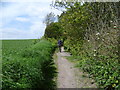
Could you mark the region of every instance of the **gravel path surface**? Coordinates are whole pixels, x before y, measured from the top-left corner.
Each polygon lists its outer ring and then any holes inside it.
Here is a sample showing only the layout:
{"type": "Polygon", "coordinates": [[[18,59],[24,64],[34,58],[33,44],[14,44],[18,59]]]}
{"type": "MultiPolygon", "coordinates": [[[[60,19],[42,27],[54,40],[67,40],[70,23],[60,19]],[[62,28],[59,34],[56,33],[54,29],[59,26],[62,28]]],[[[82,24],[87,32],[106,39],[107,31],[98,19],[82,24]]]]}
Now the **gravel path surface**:
{"type": "Polygon", "coordinates": [[[64,52],[64,49],[62,49],[62,52],[58,52],[57,55],[58,72],[57,85],[58,88],[97,88],[94,82],[94,80],[90,79],[87,74],[84,73],[77,68],[73,67],[75,66],[74,63],[71,62],[67,60],[64,56],[70,56],[70,53],[64,52]]]}

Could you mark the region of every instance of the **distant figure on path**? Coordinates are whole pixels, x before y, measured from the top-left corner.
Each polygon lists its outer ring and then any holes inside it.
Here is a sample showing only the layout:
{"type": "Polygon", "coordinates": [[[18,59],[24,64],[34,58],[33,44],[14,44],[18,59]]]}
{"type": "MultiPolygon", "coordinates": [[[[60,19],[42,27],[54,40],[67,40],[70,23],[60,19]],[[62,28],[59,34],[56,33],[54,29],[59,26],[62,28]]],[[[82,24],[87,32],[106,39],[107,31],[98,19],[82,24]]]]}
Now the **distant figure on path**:
{"type": "Polygon", "coordinates": [[[61,51],[61,47],[63,46],[63,42],[60,40],[58,40],[58,45],[60,53],[61,51]]]}

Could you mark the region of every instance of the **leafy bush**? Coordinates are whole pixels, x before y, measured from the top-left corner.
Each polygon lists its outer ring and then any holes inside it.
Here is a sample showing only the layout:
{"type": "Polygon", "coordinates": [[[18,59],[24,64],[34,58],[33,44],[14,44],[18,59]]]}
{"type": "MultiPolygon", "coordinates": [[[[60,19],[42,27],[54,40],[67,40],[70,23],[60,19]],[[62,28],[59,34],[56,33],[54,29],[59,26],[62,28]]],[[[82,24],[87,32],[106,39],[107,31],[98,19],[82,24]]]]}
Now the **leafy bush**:
{"type": "Polygon", "coordinates": [[[56,23],[51,23],[48,25],[47,26],[45,30],[45,35],[43,35],[47,38],[53,38],[57,39],[61,37],[62,33],[62,31],[60,26],[58,22],[54,22],[56,23]]]}
{"type": "Polygon", "coordinates": [[[48,38],[46,39],[52,43],[52,46],[53,44],[56,48],[57,46],[57,40],[53,38],[48,38]]]}
{"type": "Polygon", "coordinates": [[[58,25],[61,25],[62,29],[62,38],[66,40],[64,42],[65,48],[68,52],[69,51],[74,55],[80,56],[79,60],[79,67],[83,69],[84,71],[88,72],[93,76],[100,87],[109,88],[111,89],[116,88],[120,88],[120,81],[119,83],[120,77],[119,73],[120,69],[119,52],[120,47],[119,40],[120,42],[119,27],[119,14],[118,16],[119,8],[119,3],[117,2],[86,2],[82,4],[79,2],[71,2],[67,3],[67,1],[63,1],[59,2],[60,1],[53,3],[53,6],[59,9],[65,9],[65,10],[59,17],[58,23],[61,23],[58,25]]]}
{"type": "Polygon", "coordinates": [[[108,58],[109,60],[105,61],[101,60],[96,60],[99,58],[104,59],[106,60],[107,58],[102,56],[97,57],[97,59],[89,57],[84,55],[85,56],[81,56],[81,58],[79,62],[78,67],[79,67],[84,70],[84,71],[89,73],[90,75],[90,77],[94,78],[97,83],[98,83],[99,87],[111,89],[109,88],[113,89],[114,88],[120,88],[120,82],[119,84],[120,76],[119,74],[120,68],[118,61],[118,57],[115,57],[111,59],[108,58]]]}
{"type": "MultiPolygon", "coordinates": [[[[120,33],[119,26],[119,14],[118,16],[119,10],[119,3],[117,2],[86,2],[81,4],[80,2],[72,2],[62,1],[60,2],[58,1],[51,4],[58,9],[63,9],[63,13],[59,16],[58,17],[58,22],[60,26],[61,29],[60,29],[62,36],[60,36],[64,41],[64,45],[66,50],[72,53],[72,55],[76,56],[80,56],[79,60],[79,67],[83,69],[84,71],[88,72],[93,76],[100,87],[102,87],[110,89],[116,88],[120,88],[120,81],[119,83],[120,77],[119,73],[120,69],[119,53],[120,46],[119,41],[120,41],[119,37],[120,39],[119,31],[120,33]]],[[[57,36],[53,36],[54,34],[57,35],[56,32],[51,32],[47,34],[50,39],[52,34],[53,38],[59,37],[59,35],[57,36]]],[[[53,30],[57,31],[57,28],[53,30]]]]}
{"type": "Polygon", "coordinates": [[[53,79],[56,74],[56,67],[55,69],[54,64],[52,59],[52,55],[54,51],[54,47],[50,42],[43,40],[41,40],[41,41],[33,45],[32,45],[25,49],[19,52],[20,51],[16,52],[19,54],[14,54],[16,53],[9,55],[10,54],[3,55],[4,59],[3,57],[3,79],[2,81],[3,85],[3,89],[16,88],[38,88],[49,89],[53,89],[55,86],[55,81],[54,83],[53,79]]]}

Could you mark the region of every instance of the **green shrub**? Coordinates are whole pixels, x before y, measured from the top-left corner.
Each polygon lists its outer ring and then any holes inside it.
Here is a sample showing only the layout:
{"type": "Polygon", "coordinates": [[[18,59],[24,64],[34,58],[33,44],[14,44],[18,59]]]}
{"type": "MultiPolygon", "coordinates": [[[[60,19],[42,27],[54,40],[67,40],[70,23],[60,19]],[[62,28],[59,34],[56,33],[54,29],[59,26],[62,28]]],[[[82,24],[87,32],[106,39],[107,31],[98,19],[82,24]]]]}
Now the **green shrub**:
{"type": "Polygon", "coordinates": [[[51,89],[55,88],[55,82],[53,80],[56,74],[56,69],[53,62],[52,55],[54,51],[55,50],[53,45],[49,42],[44,40],[41,40],[41,41],[33,45],[32,45],[25,49],[19,52],[18,50],[16,53],[8,54],[4,54],[3,57],[3,79],[2,81],[3,85],[3,89],[16,88],[36,88],[51,89]],[[16,54],[17,53],[19,54],[16,54]]]}
{"type": "MultiPolygon", "coordinates": [[[[99,87],[106,88],[112,88],[110,89],[116,88],[120,88],[120,84],[119,79],[120,81],[120,76],[119,72],[120,70],[120,66],[118,62],[118,58],[116,57],[110,59],[106,61],[100,60],[96,60],[95,58],[91,58],[86,56],[86,57],[84,56],[80,56],[82,57],[80,61],[79,62],[78,66],[86,72],[88,72],[91,76],[92,77],[94,78],[97,83],[98,83],[99,87]]],[[[104,57],[104,58],[102,57],[104,56],[100,56],[96,58],[101,58],[107,60],[105,59],[108,59],[104,57]]]]}

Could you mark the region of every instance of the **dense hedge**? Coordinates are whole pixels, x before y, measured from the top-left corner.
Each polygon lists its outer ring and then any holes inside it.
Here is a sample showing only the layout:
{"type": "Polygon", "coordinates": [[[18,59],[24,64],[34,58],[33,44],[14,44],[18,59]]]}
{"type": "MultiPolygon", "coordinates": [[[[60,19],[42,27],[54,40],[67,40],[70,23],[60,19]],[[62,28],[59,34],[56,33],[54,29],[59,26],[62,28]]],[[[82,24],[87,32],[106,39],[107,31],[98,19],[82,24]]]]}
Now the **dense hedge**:
{"type": "MultiPolygon", "coordinates": [[[[98,84],[98,87],[113,89],[116,88],[120,88],[120,77],[119,73],[120,69],[120,59],[119,55],[120,51],[120,47],[119,40],[120,42],[120,37],[119,32],[120,34],[119,22],[120,18],[119,11],[119,2],[83,2],[85,3],[77,2],[70,2],[64,1],[58,2],[60,1],[55,0],[56,2],[51,4],[56,8],[62,10],[63,10],[63,12],[58,18],[58,22],[61,28],[63,29],[60,29],[62,33],[61,37],[60,38],[64,40],[64,46],[67,51],[71,52],[73,56],[79,56],[79,68],[81,68],[85,71],[91,74],[91,76],[95,79],[98,84]]],[[[55,33],[54,29],[52,33],[55,33]]]]}
{"type": "Polygon", "coordinates": [[[118,57],[111,58],[111,59],[107,57],[103,56],[99,56],[92,58],[92,56],[81,55],[79,58],[78,68],[79,66],[79,68],[84,70],[84,71],[89,73],[90,75],[90,77],[94,78],[98,85],[98,87],[109,89],[120,88],[120,82],[119,84],[120,77],[119,70],[120,72],[120,67],[118,61],[118,57]],[[100,58],[101,58],[101,60],[97,60],[100,58]]]}
{"type": "Polygon", "coordinates": [[[42,88],[48,90],[46,89],[51,89],[55,88],[55,81],[54,83],[53,79],[56,74],[56,69],[54,65],[53,58],[52,60],[52,55],[55,49],[53,45],[49,42],[44,40],[41,40],[41,41],[24,50],[20,52],[16,55],[17,54],[7,57],[9,58],[3,58],[3,67],[2,65],[3,70],[2,87],[3,89],[16,88],[20,89],[21,88],[42,88]]]}

